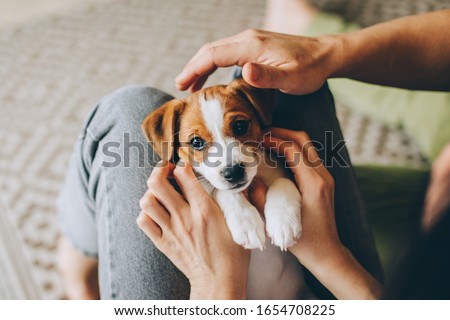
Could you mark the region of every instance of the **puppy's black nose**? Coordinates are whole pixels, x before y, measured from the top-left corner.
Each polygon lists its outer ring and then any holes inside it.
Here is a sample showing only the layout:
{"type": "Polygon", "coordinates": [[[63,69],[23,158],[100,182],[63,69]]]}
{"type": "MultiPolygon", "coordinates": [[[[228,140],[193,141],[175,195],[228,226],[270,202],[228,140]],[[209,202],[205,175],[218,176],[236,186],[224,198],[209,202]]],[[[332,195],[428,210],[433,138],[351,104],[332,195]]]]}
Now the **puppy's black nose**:
{"type": "Polygon", "coordinates": [[[231,183],[235,183],[240,181],[244,179],[245,175],[245,169],[244,165],[242,163],[231,166],[228,166],[224,169],[223,174],[225,180],[231,183]]]}

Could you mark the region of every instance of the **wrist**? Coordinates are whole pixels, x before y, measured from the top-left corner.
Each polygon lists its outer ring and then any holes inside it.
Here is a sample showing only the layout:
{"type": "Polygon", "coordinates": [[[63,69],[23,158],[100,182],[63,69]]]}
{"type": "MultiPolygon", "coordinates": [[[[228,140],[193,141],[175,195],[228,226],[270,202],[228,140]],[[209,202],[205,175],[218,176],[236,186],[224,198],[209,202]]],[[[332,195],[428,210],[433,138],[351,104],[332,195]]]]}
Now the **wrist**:
{"type": "Polygon", "coordinates": [[[341,77],[344,69],[345,69],[345,55],[343,54],[345,51],[343,48],[345,47],[346,41],[344,37],[340,35],[324,35],[316,38],[324,49],[324,56],[325,58],[322,64],[325,73],[326,79],[331,78],[341,77]]]}
{"type": "Polygon", "coordinates": [[[343,244],[339,243],[339,245],[325,257],[320,262],[316,262],[313,267],[311,267],[313,274],[315,274],[318,279],[320,278],[322,279],[329,276],[331,274],[338,274],[340,270],[346,269],[350,263],[352,255],[348,250],[343,244]]]}
{"type": "Polygon", "coordinates": [[[292,252],[302,264],[306,268],[319,279],[320,275],[327,274],[341,267],[345,264],[348,259],[348,249],[339,241],[334,243],[331,245],[324,245],[323,243],[318,247],[312,248],[312,250],[301,250],[305,248],[300,247],[299,250],[292,251],[292,252]]]}
{"type": "Polygon", "coordinates": [[[303,265],[338,299],[376,299],[381,297],[383,289],[380,283],[362,267],[347,248],[343,244],[339,243],[333,250],[329,251],[328,255],[324,254],[308,260],[308,265],[303,265]]]}
{"type": "Polygon", "coordinates": [[[225,276],[216,277],[213,281],[211,278],[195,281],[197,280],[190,281],[191,287],[190,300],[238,300],[245,299],[246,295],[247,279],[242,277],[225,276]]]}

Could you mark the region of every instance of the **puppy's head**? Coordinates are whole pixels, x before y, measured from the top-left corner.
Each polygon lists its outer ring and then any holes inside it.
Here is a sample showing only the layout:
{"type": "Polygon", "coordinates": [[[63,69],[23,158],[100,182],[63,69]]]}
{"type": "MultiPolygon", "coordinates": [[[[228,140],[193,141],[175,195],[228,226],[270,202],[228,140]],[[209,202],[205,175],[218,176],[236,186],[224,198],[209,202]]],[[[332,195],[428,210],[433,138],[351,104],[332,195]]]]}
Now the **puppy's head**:
{"type": "Polygon", "coordinates": [[[180,159],[190,163],[196,172],[205,178],[214,187],[221,190],[241,191],[247,188],[256,174],[260,156],[259,145],[262,139],[262,128],[270,125],[274,102],[274,91],[267,89],[257,89],[249,85],[243,80],[235,80],[227,86],[216,86],[204,89],[193,94],[184,100],[176,99],[169,101],[148,115],[142,125],[144,133],[161,159],[168,161],[176,161],[180,159]]]}

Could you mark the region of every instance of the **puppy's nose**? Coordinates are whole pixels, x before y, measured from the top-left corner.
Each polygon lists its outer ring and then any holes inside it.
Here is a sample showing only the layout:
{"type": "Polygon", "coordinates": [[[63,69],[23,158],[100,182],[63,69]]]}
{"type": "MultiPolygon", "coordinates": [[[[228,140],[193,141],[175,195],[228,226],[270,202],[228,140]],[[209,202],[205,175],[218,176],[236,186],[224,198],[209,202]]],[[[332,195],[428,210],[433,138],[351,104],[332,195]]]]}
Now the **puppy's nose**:
{"type": "Polygon", "coordinates": [[[225,180],[231,183],[235,183],[240,181],[244,179],[245,173],[245,169],[244,164],[240,163],[232,166],[228,166],[224,169],[223,174],[225,180]]]}

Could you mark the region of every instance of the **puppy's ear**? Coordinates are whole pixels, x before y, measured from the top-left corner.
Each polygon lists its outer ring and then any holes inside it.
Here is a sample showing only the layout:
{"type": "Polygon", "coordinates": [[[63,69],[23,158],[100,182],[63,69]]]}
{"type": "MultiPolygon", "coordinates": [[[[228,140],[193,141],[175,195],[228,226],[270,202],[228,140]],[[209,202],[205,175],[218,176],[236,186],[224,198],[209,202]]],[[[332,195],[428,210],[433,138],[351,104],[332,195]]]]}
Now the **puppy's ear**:
{"type": "Polygon", "coordinates": [[[142,129],[146,137],[151,144],[154,150],[163,161],[172,161],[177,155],[174,153],[178,147],[179,118],[185,107],[184,100],[174,99],[167,102],[147,116],[143,122],[142,129]]]}
{"type": "Polygon", "coordinates": [[[251,104],[257,113],[260,121],[266,126],[270,126],[272,122],[272,115],[274,107],[275,93],[275,89],[262,89],[256,88],[252,86],[242,79],[236,79],[227,86],[232,90],[236,92],[235,93],[243,99],[251,104]]]}

